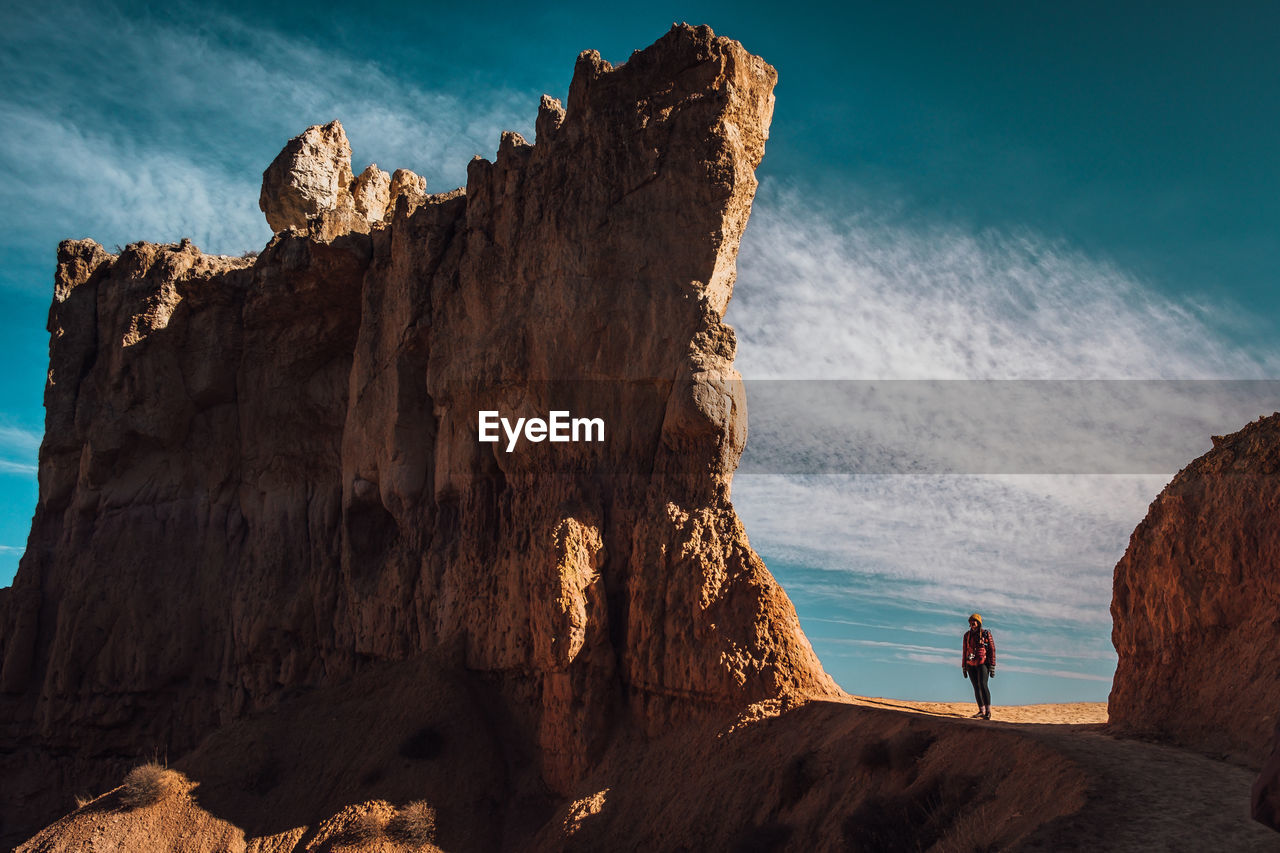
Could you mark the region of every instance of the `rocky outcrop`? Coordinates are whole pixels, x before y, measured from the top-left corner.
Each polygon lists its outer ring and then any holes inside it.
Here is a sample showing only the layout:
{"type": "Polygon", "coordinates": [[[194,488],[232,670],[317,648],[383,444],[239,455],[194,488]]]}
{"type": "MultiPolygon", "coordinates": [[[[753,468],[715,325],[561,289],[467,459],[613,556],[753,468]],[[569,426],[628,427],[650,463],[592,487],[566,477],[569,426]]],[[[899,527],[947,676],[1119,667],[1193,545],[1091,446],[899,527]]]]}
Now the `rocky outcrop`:
{"type": "MultiPolygon", "coordinates": [[[[465,189],[431,197],[413,173],[368,170],[353,179],[342,126],[313,127],[289,144],[264,175],[262,205],[277,235],[255,261],[208,257],[190,245],[131,245],[116,257],[85,240],[59,247],[39,499],[28,548],[12,589],[0,593],[0,650],[6,739],[47,756],[95,754],[107,763],[154,748],[176,756],[221,724],[307,685],[340,682],[371,662],[434,654],[495,689],[548,784],[562,791],[585,772],[620,721],[652,735],[679,720],[835,690],[800,630],[792,605],[753,551],[729,500],[730,480],[746,440],[745,404],[725,313],[772,111],[773,68],[707,28],[678,27],[616,69],[592,51],[579,56],[566,107],[544,98],[535,143],[504,133],[495,161],[473,160],[465,189]],[[479,442],[478,413],[490,409],[514,420],[562,410],[604,421],[604,442],[479,442]]],[[[47,822],[49,782],[25,776],[8,808],[47,822]]]]}
{"type": "Polygon", "coordinates": [[[410,211],[426,202],[426,180],[407,169],[397,169],[390,178],[386,211],[387,219],[393,214],[399,199],[404,198],[410,211]]]}
{"type": "Polygon", "coordinates": [[[1258,768],[1267,750],[1280,707],[1280,571],[1280,414],[1255,421],[1233,435],[1213,438],[1213,449],[1180,471],[1152,504],[1114,572],[1113,641],[1120,657],[1109,702],[1110,723],[1119,731],[1164,739],[1211,753],[1223,753],[1258,768]]]}
{"type": "Polygon", "coordinates": [[[398,169],[392,177],[372,163],[358,176],[352,177],[351,149],[341,123],[335,120],[326,125],[310,127],[288,143],[264,173],[259,205],[274,232],[299,230],[325,242],[352,231],[364,233],[390,219],[399,198],[405,196],[411,208],[421,205],[426,199],[426,180],[408,170],[398,169]]]}
{"type": "MultiPolygon", "coordinates": [[[[385,171],[378,169],[376,164],[370,164],[352,183],[352,193],[354,209],[358,215],[371,222],[380,222],[385,218],[392,201],[390,176],[385,171]]],[[[423,182],[425,194],[425,180],[423,182]]]]}
{"type": "Polygon", "coordinates": [[[290,141],[264,172],[259,205],[273,231],[279,232],[292,228],[305,229],[308,220],[318,216],[321,212],[352,207],[351,193],[353,178],[351,167],[351,149],[342,125],[336,120],[324,126],[312,126],[290,141]]]}

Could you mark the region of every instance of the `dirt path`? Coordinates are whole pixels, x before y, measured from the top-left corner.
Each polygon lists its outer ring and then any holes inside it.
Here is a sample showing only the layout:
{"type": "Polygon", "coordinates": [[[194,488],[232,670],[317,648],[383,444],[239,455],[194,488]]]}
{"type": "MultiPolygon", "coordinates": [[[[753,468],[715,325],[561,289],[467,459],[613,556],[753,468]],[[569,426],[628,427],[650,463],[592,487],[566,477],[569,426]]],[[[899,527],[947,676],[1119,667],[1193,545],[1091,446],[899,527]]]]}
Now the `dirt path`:
{"type": "Polygon", "coordinates": [[[1087,703],[994,707],[992,722],[966,719],[974,712],[973,704],[917,702],[850,696],[849,703],[962,720],[968,725],[1017,728],[1085,768],[1090,780],[1086,806],[1075,814],[1046,825],[1018,848],[1029,851],[1174,851],[1178,853],[1280,851],[1280,835],[1249,818],[1249,789],[1256,775],[1252,770],[1177,748],[1114,737],[1105,733],[1106,703],[1087,703]]]}
{"type": "MultiPolygon", "coordinates": [[[[993,721],[1026,724],[1061,725],[1104,725],[1107,720],[1107,702],[1082,702],[1078,703],[1046,704],[1018,706],[993,706],[993,721]]],[[[850,696],[851,703],[926,714],[934,716],[969,718],[977,708],[972,702],[958,703],[924,702],[890,699],[850,696]]]]}

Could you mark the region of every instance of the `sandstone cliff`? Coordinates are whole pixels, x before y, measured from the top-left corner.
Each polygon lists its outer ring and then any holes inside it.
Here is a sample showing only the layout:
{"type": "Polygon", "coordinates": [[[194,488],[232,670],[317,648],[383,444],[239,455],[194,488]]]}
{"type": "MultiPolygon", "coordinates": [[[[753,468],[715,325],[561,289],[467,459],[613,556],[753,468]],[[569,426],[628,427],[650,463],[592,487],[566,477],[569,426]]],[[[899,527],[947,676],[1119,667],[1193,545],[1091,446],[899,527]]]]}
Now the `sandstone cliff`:
{"type": "Polygon", "coordinates": [[[749,546],[728,494],[747,430],[732,330],[721,322],[734,282],[736,248],[747,221],[772,110],[775,70],[709,29],[680,26],[615,69],[592,51],[579,56],[565,108],[544,97],[534,144],[507,132],[493,161],[474,159],[465,189],[430,197],[412,172],[352,171],[341,125],[312,128],[288,145],[264,176],[262,206],[278,234],[255,261],[205,256],[192,245],[132,244],[116,257],[85,240],[59,246],[38,502],[28,548],[12,588],[0,592],[0,689],[11,780],[5,832],[19,833],[54,818],[70,781],[99,787],[142,750],[181,754],[218,726],[307,686],[340,683],[372,662],[430,656],[490,684],[548,786],[563,791],[585,772],[621,722],[653,735],[670,723],[758,702],[835,692],[799,628],[792,605],[749,546]],[[605,420],[604,443],[502,446],[477,441],[477,411],[541,417],[554,408],[605,420]]]}
{"type": "Polygon", "coordinates": [[[1263,761],[1280,709],[1280,571],[1280,417],[1272,414],[1227,437],[1215,437],[1213,449],[1180,471],[1153,503],[1114,572],[1113,641],[1120,658],[1108,706],[1112,725],[1118,731],[1168,740],[1206,752],[1227,754],[1256,768],[1263,761]]]}

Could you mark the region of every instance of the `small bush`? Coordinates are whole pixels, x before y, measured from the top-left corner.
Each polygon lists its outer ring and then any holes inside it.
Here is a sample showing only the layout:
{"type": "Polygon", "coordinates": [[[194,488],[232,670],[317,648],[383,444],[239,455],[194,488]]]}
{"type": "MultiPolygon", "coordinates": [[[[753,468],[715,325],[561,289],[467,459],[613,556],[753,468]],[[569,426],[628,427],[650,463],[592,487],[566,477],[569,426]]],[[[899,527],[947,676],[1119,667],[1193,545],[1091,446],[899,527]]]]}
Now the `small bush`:
{"type": "Polygon", "coordinates": [[[392,840],[401,844],[415,846],[425,845],[434,841],[436,830],[436,812],[427,802],[419,800],[412,802],[398,810],[386,825],[386,834],[392,840]]]}
{"type": "Polygon", "coordinates": [[[948,835],[935,846],[939,853],[992,853],[999,848],[993,839],[999,836],[1001,828],[1001,822],[994,818],[990,803],[985,803],[974,809],[967,810],[953,825],[948,835]]]}
{"type": "Polygon", "coordinates": [[[374,812],[369,812],[362,815],[346,826],[339,836],[340,841],[346,844],[359,844],[371,842],[383,836],[385,827],[384,822],[380,815],[374,812]]]}
{"type": "Polygon", "coordinates": [[[166,768],[154,761],[132,769],[125,777],[121,797],[121,803],[128,808],[135,808],[154,804],[164,799],[184,793],[191,787],[189,780],[180,772],[166,768]]]}
{"type": "Polygon", "coordinates": [[[981,805],[977,800],[980,785],[977,777],[961,776],[936,777],[899,791],[883,790],[864,798],[855,810],[847,816],[842,827],[846,848],[855,852],[878,853],[891,850],[912,853],[929,849],[946,835],[966,811],[975,810],[981,805]]]}

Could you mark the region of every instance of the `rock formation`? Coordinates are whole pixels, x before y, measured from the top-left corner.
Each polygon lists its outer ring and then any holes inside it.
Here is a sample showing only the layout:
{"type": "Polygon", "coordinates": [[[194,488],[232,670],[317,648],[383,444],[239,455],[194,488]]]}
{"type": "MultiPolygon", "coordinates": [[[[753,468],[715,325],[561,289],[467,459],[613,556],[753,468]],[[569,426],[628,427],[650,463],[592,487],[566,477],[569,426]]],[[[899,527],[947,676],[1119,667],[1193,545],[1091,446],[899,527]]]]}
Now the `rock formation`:
{"type": "MultiPolygon", "coordinates": [[[[352,183],[353,205],[356,213],[371,223],[383,221],[392,202],[391,187],[391,179],[388,173],[377,168],[376,164],[370,164],[352,183]]],[[[425,195],[425,180],[423,182],[425,195]]]]}
{"type": "Polygon", "coordinates": [[[352,207],[352,193],[351,148],[341,124],[336,120],[324,126],[312,126],[290,141],[264,172],[259,205],[272,229],[277,233],[292,228],[305,229],[308,221],[323,212],[352,207]]]}
{"type": "Polygon", "coordinates": [[[1213,438],[1213,449],[1178,473],[1152,504],[1146,518],[1135,530],[1126,553],[1114,569],[1113,641],[1120,658],[1109,702],[1110,721],[1117,731],[1164,739],[1211,753],[1223,753],[1258,768],[1267,751],[1280,707],[1280,514],[1280,414],[1250,424],[1235,434],[1213,438]]]}
{"type": "Polygon", "coordinates": [[[426,201],[426,180],[406,169],[399,169],[392,177],[372,163],[357,177],[352,175],[350,146],[341,123],[335,120],[326,125],[310,127],[289,142],[264,173],[259,205],[274,232],[299,230],[326,242],[353,231],[368,233],[371,227],[389,220],[400,197],[406,197],[413,208],[426,201]]]}
{"type": "Polygon", "coordinates": [[[792,605],[753,551],[729,501],[729,485],[745,441],[745,405],[725,313],[771,115],[775,70],[710,29],[680,26],[615,69],[592,51],[579,56],[565,108],[544,97],[534,145],[506,132],[494,161],[473,160],[465,189],[429,197],[417,175],[369,169],[353,178],[348,143],[338,122],[307,129],[264,172],[261,205],[277,235],[255,261],[205,256],[191,245],[132,244],[116,257],[87,240],[59,246],[38,502],[28,547],[12,589],[0,591],[0,685],[10,781],[6,833],[20,832],[55,818],[69,778],[101,785],[141,750],[179,755],[219,726],[302,688],[342,682],[372,663],[432,655],[494,690],[548,785],[562,791],[583,775],[621,722],[653,735],[677,721],[835,690],[800,630],[792,605]],[[478,441],[478,411],[528,418],[560,410],[604,420],[605,442],[502,445],[478,441]]]}

